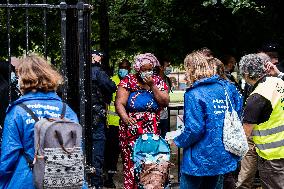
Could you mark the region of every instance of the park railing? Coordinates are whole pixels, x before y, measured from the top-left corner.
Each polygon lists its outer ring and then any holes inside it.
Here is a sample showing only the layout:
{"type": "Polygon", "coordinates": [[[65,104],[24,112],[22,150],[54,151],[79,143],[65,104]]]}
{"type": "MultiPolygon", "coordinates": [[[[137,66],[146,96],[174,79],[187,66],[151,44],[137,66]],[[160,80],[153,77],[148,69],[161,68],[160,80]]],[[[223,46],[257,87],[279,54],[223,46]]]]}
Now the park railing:
{"type": "MultiPolygon", "coordinates": [[[[85,140],[86,163],[90,163],[92,148],[87,144],[91,144],[90,128],[92,121],[91,108],[91,70],[90,41],[90,18],[92,7],[89,0],[68,0],[70,1],[61,0],[59,4],[53,3],[59,1],[49,0],[17,0],[6,0],[0,2],[0,44],[1,50],[0,55],[0,59],[5,59],[8,69],[8,80],[11,85],[11,57],[23,54],[27,54],[32,51],[38,51],[51,61],[51,63],[57,62],[65,81],[61,91],[61,95],[64,101],[68,103],[75,111],[79,117],[80,123],[84,128],[83,136],[85,140]]],[[[8,92],[11,100],[11,86],[8,92]]]]}

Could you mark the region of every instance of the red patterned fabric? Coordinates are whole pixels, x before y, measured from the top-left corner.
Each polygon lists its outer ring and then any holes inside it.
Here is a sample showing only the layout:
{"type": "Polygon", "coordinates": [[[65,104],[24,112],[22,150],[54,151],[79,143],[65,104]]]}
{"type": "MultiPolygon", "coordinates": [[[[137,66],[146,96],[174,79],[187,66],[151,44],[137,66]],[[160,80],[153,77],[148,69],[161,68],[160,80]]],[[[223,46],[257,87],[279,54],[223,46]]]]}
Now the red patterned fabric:
{"type": "MultiPolygon", "coordinates": [[[[124,189],[133,189],[137,188],[134,178],[134,170],[133,163],[131,159],[132,152],[132,148],[135,141],[141,134],[148,133],[152,133],[159,134],[158,128],[159,114],[159,110],[151,112],[147,111],[139,112],[140,111],[127,112],[129,117],[135,118],[137,122],[135,126],[126,125],[121,120],[119,134],[120,142],[122,153],[123,164],[124,178],[124,189]]],[[[139,90],[143,90],[139,84],[136,75],[130,74],[121,81],[119,85],[127,90],[131,93],[139,90]]],[[[167,85],[161,78],[157,76],[153,76],[154,84],[162,91],[167,91],[168,89],[167,85]]],[[[132,98],[130,101],[131,102],[132,98]]]]}

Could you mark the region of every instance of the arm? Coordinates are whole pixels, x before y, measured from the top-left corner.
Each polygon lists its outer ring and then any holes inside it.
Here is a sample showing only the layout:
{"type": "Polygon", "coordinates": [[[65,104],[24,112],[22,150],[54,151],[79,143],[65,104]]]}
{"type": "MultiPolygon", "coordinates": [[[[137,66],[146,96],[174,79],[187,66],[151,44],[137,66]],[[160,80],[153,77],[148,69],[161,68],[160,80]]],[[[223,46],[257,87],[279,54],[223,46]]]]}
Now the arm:
{"type": "Polygon", "coordinates": [[[136,121],[134,119],[130,118],[129,117],[127,113],[125,108],[126,106],[129,95],[130,92],[126,90],[126,89],[121,86],[119,86],[117,92],[116,96],[115,105],[116,111],[121,119],[124,123],[132,125],[136,123],[136,121]]]}
{"type": "Polygon", "coordinates": [[[179,136],[174,139],[174,142],[178,147],[185,148],[189,147],[194,143],[200,140],[200,139],[203,135],[205,131],[205,122],[203,112],[201,105],[199,101],[199,100],[195,98],[197,97],[190,95],[187,91],[184,98],[185,102],[184,107],[184,121],[185,127],[183,132],[179,136]]]}
{"type": "Polygon", "coordinates": [[[0,177],[0,186],[4,183],[5,183],[10,179],[13,174],[15,167],[17,164],[18,159],[20,155],[20,151],[23,147],[20,139],[20,135],[18,125],[22,125],[23,124],[19,117],[17,118],[15,114],[16,114],[14,110],[11,111],[11,112],[7,114],[4,125],[3,138],[1,152],[2,150],[1,156],[0,177]]]}
{"type": "Polygon", "coordinates": [[[258,94],[252,94],[247,100],[247,104],[244,110],[244,114],[243,125],[244,130],[247,137],[251,136],[252,131],[255,124],[259,124],[264,122],[268,120],[272,111],[272,106],[269,100],[258,94]]]}
{"type": "Polygon", "coordinates": [[[168,106],[169,102],[169,96],[167,91],[160,91],[156,85],[153,85],[150,87],[154,94],[154,97],[155,99],[161,107],[165,107],[168,106]]]}
{"type": "MultiPolygon", "coordinates": [[[[270,76],[274,76],[276,77],[280,75],[278,74],[284,74],[280,72],[276,65],[275,66],[272,62],[268,61],[269,62],[266,62],[264,66],[265,66],[265,70],[270,76]]],[[[282,78],[281,75],[280,78],[282,78]]]]}
{"type": "Polygon", "coordinates": [[[115,92],[116,90],[116,86],[115,84],[106,73],[105,71],[101,70],[97,76],[97,78],[99,86],[103,88],[105,92],[108,92],[106,93],[111,94],[115,92]]]}
{"type": "Polygon", "coordinates": [[[251,136],[253,128],[253,124],[244,123],[243,126],[246,136],[249,137],[251,136]]]}
{"type": "Polygon", "coordinates": [[[149,86],[152,91],[153,91],[155,100],[156,100],[161,107],[165,107],[168,106],[170,98],[169,99],[169,95],[167,91],[166,90],[164,91],[158,90],[160,89],[156,86],[152,77],[146,77],[144,80],[145,83],[149,86]]]}

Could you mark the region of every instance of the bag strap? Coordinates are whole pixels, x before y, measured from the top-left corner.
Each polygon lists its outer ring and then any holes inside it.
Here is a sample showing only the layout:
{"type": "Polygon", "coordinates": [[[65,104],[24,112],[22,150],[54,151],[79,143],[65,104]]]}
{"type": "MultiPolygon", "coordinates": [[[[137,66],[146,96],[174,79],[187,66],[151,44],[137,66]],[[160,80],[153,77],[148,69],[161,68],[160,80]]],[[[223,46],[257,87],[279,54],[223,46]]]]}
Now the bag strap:
{"type": "Polygon", "coordinates": [[[65,117],[66,111],[66,103],[62,102],[62,104],[63,104],[60,118],[63,119],[65,117]]]}
{"type": "MultiPolygon", "coordinates": [[[[39,120],[39,119],[33,112],[30,108],[28,108],[26,104],[22,103],[18,105],[25,110],[25,111],[31,115],[31,116],[35,121],[36,122],[40,121],[39,120]]],[[[29,168],[32,170],[34,166],[34,164],[33,160],[30,159],[26,153],[24,149],[21,150],[23,151],[21,151],[28,164],[29,168]]],[[[63,119],[65,115],[66,111],[66,103],[63,102],[63,105],[61,114],[60,118],[63,119]]]]}
{"type": "Polygon", "coordinates": [[[230,105],[233,110],[233,107],[231,101],[227,92],[227,91],[224,86],[223,86],[225,93],[226,98],[226,102],[227,110],[229,110],[229,105],[230,105]],[[229,100],[229,103],[228,102],[229,100]]]}
{"type": "MultiPolygon", "coordinates": [[[[31,116],[35,121],[36,122],[40,121],[39,120],[39,119],[33,112],[30,108],[28,108],[26,104],[22,103],[18,105],[25,110],[25,111],[31,115],[31,116]]],[[[32,170],[34,166],[33,162],[34,161],[30,159],[26,153],[24,149],[22,149],[21,152],[26,160],[28,165],[31,170],[32,170]]]]}
{"type": "Polygon", "coordinates": [[[33,160],[28,157],[27,152],[26,154],[23,148],[21,151],[21,152],[26,160],[28,164],[28,167],[32,170],[34,168],[34,164],[33,160]]]}
{"type": "Polygon", "coordinates": [[[30,108],[28,108],[26,104],[22,103],[18,105],[25,110],[25,111],[31,115],[31,116],[35,121],[36,122],[40,121],[39,120],[39,119],[33,112],[30,108]]]}

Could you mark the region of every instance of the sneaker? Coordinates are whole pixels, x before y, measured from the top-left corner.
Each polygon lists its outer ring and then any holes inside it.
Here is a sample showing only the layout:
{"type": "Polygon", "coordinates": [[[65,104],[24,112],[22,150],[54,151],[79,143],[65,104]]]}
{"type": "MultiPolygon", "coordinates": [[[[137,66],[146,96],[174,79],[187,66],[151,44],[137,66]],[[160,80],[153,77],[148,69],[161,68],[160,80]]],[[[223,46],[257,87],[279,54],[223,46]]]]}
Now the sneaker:
{"type": "Polygon", "coordinates": [[[113,180],[106,180],[104,183],[104,187],[109,188],[116,188],[115,184],[114,184],[113,180]]]}

